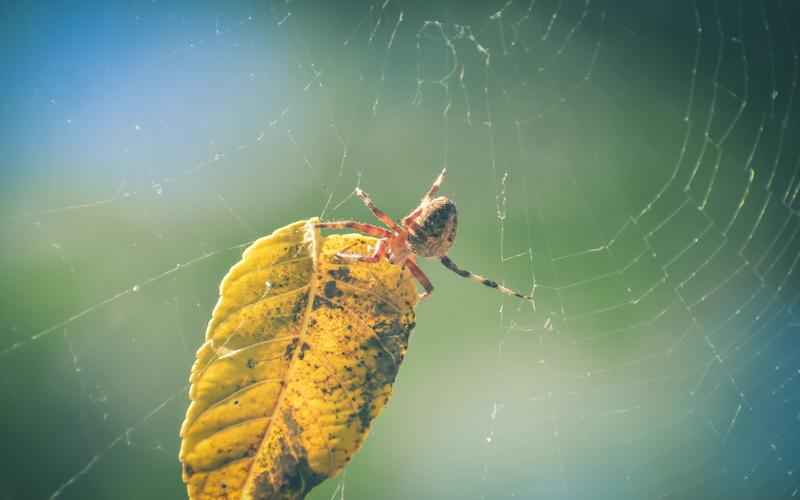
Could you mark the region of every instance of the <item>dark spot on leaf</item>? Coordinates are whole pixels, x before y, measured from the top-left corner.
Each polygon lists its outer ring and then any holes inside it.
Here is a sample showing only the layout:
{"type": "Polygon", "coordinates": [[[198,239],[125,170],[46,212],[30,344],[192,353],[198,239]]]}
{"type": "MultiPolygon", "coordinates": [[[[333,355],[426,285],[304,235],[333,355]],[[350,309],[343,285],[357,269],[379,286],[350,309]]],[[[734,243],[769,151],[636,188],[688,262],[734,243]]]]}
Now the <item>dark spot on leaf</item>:
{"type": "Polygon", "coordinates": [[[292,309],[291,316],[294,322],[298,321],[301,316],[305,310],[307,303],[308,298],[306,294],[303,294],[294,304],[292,309]]]}
{"type": "Polygon", "coordinates": [[[285,350],[283,357],[287,360],[291,360],[294,352],[299,342],[299,338],[293,338],[290,344],[288,344],[285,350]]]}
{"type": "Polygon", "coordinates": [[[254,359],[250,358],[247,362],[247,367],[251,369],[255,368],[256,366],[256,362],[254,359]]]}
{"type": "Polygon", "coordinates": [[[372,401],[370,400],[367,404],[366,400],[365,403],[359,410],[357,415],[361,425],[362,429],[367,429],[370,425],[372,414],[371,416],[372,401]]]}
{"type": "Polygon", "coordinates": [[[372,419],[372,413],[375,399],[379,398],[387,384],[394,384],[399,368],[399,363],[403,358],[410,330],[415,326],[413,322],[406,324],[397,319],[390,321],[380,321],[372,326],[375,335],[363,342],[359,347],[368,357],[371,353],[374,366],[367,366],[362,359],[356,364],[368,370],[361,388],[363,401],[355,414],[348,419],[348,425],[357,420],[364,431],[368,428],[372,419]]]}
{"type": "Polygon", "coordinates": [[[393,312],[393,308],[386,302],[379,301],[375,303],[373,310],[374,309],[375,314],[386,315],[384,314],[389,314],[393,312]]]}
{"type": "Polygon", "coordinates": [[[342,307],[336,304],[324,297],[318,295],[314,297],[313,307],[312,305],[313,310],[317,310],[321,307],[324,306],[331,309],[341,309],[342,307]]]}
{"type": "Polygon", "coordinates": [[[389,340],[396,341],[395,337],[399,337],[404,343],[407,341],[411,331],[414,327],[416,323],[403,324],[399,319],[394,319],[390,322],[380,321],[371,326],[378,337],[383,340],[389,340]]]}
{"type": "Polygon", "coordinates": [[[305,355],[305,352],[310,349],[310,345],[308,343],[304,342],[303,343],[301,347],[299,355],[298,354],[299,359],[303,360],[305,355]]]}
{"type": "Polygon", "coordinates": [[[344,266],[341,266],[328,272],[334,278],[340,280],[344,282],[351,282],[353,279],[348,268],[344,266]]]}
{"type": "Polygon", "coordinates": [[[255,485],[254,497],[261,499],[272,499],[277,498],[275,489],[274,489],[268,472],[263,472],[256,477],[255,485]]]}
{"type": "Polygon", "coordinates": [[[285,424],[287,428],[291,434],[295,439],[302,433],[303,429],[299,425],[294,418],[293,414],[288,410],[284,410],[283,415],[285,424]]]}
{"type": "Polygon", "coordinates": [[[327,298],[330,299],[343,295],[342,291],[338,289],[335,281],[332,280],[327,282],[324,286],[324,293],[327,298]]]}
{"type": "Polygon", "coordinates": [[[281,453],[277,458],[272,469],[272,477],[277,478],[277,484],[272,484],[268,473],[261,474],[257,480],[256,497],[271,500],[294,498],[303,498],[314,487],[324,480],[327,476],[315,472],[308,463],[306,450],[297,443],[293,443],[291,446],[281,439],[281,453]]]}
{"type": "Polygon", "coordinates": [[[374,374],[375,382],[382,386],[388,383],[393,383],[399,368],[394,360],[394,356],[387,355],[386,348],[375,338],[370,338],[365,343],[368,349],[376,353],[375,361],[377,373],[374,374]]]}

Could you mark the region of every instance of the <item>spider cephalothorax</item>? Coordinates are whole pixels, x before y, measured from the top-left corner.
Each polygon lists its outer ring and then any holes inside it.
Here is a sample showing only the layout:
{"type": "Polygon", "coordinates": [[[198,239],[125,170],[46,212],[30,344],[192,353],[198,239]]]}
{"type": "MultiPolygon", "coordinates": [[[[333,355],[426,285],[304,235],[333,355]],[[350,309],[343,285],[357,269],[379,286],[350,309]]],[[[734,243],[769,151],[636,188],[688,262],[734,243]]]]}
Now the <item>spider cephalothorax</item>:
{"type": "Polygon", "coordinates": [[[416,263],[416,257],[438,257],[443,265],[460,276],[465,277],[506,294],[529,300],[533,299],[532,295],[524,295],[507,288],[493,281],[459,268],[447,255],[455,239],[457,224],[457,212],[455,204],[445,196],[434,197],[443,181],[446,170],[443,170],[424,197],[419,206],[415,209],[398,224],[382,211],[376,207],[368,195],[358,188],[354,192],[388,229],[351,220],[347,221],[325,222],[318,223],[316,227],[337,229],[350,228],[380,239],[371,255],[343,254],[336,255],[343,260],[353,262],[375,262],[384,257],[392,263],[406,267],[423,287],[425,291],[419,299],[427,298],[433,290],[433,285],[416,263]]]}
{"type": "Polygon", "coordinates": [[[410,249],[414,254],[425,257],[440,257],[446,255],[454,241],[457,227],[457,212],[455,204],[446,197],[438,197],[430,200],[424,200],[420,206],[418,215],[406,225],[409,233],[407,241],[410,249]]]}

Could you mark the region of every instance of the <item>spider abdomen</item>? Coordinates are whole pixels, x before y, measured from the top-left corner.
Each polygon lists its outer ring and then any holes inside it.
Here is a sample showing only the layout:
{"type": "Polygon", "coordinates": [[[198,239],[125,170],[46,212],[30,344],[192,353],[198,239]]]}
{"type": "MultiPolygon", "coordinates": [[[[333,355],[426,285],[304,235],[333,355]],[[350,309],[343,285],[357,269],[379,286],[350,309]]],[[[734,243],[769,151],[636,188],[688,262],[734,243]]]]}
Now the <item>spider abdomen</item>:
{"type": "Polygon", "coordinates": [[[409,232],[408,243],[412,252],[422,257],[437,257],[446,255],[454,241],[457,227],[457,212],[455,204],[446,197],[437,197],[423,203],[421,210],[409,232]]]}

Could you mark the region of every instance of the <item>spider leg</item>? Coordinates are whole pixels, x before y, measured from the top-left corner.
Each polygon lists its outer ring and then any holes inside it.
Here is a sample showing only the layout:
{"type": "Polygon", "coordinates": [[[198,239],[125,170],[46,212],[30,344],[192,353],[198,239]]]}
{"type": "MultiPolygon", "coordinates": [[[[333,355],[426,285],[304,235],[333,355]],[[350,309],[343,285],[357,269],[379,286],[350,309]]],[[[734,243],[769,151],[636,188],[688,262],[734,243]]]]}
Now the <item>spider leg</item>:
{"type": "MultiPolygon", "coordinates": [[[[428,191],[422,199],[423,202],[432,198],[438,191],[444,179],[446,173],[446,169],[445,167],[435,180],[428,191]]],[[[403,226],[411,227],[414,231],[420,228],[413,221],[417,218],[422,211],[422,204],[405,217],[402,220],[403,226]]]]}
{"type": "Polygon", "coordinates": [[[372,212],[378,219],[393,231],[400,232],[401,228],[384,212],[375,206],[369,195],[359,188],[356,188],[355,193],[372,212]]]}
{"type": "Polygon", "coordinates": [[[438,191],[445,177],[446,172],[447,168],[444,168],[439,175],[435,180],[431,186],[429,190],[424,197],[423,200],[432,198],[438,191]]]}
{"type": "Polygon", "coordinates": [[[383,228],[376,226],[351,220],[346,220],[342,221],[322,222],[315,224],[315,227],[319,228],[340,229],[350,228],[370,236],[382,238],[383,237],[388,237],[393,236],[391,232],[383,228]]]}
{"type": "Polygon", "coordinates": [[[404,263],[404,267],[407,267],[416,280],[421,284],[425,291],[418,296],[420,301],[427,299],[431,294],[434,288],[427,276],[424,273],[411,259],[407,259],[404,263]]]}
{"type": "Polygon", "coordinates": [[[418,207],[415,209],[405,217],[402,220],[402,225],[407,227],[411,225],[415,225],[414,229],[418,229],[419,226],[413,221],[418,217],[422,210],[422,207],[418,207]]]}
{"type": "Polygon", "coordinates": [[[386,240],[381,238],[370,255],[351,254],[339,253],[336,254],[336,258],[344,262],[349,263],[361,262],[370,263],[378,262],[386,253],[387,249],[386,240]]]}
{"type": "Polygon", "coordinates": [[[470,272],[466,270],[461,269],[451,260],[446,256],[444,256],[439,258],[443,265],[460,276],[471,280],[493,289],[495,289],[504,294],[528,300],[533,300],[533,295],[523,295],[515,291],[501,285],[496,282],[470,272]]]}

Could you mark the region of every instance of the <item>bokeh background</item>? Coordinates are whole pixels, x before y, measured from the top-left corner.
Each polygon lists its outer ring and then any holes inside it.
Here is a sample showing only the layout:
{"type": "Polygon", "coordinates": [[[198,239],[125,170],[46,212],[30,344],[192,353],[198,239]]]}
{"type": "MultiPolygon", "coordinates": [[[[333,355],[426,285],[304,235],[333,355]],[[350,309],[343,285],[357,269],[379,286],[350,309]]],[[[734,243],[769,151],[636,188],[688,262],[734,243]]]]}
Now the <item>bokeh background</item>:
{"type": "Polygon", "coordinates": [[[0,438],[0,498],[185,498],[177,457],[188,373],[216,297],[218,282],[250,241],[288,223],[309,217],[372,219],[351,192],[360,185],[388,212],[399,218],[413,207],[440,169],[449,168],[444,190],[460,206],[459,238],[450,256],[462,266],[536,295],[536,308],[465,281],[432,262],[423,264],[436,286],[434,298],[418,308],[417,327],[392,400],[360,453],[342,475],[319,486],[308,498],[770,499],[797,496],[800,459],[800,295],[800,117],[798,113],[798,4],[773,0],[691,1],[516,0],[500,1],[258,1],[204,2],[156,1],[15,2],[0,6],[0,152],[0,438]]]}

